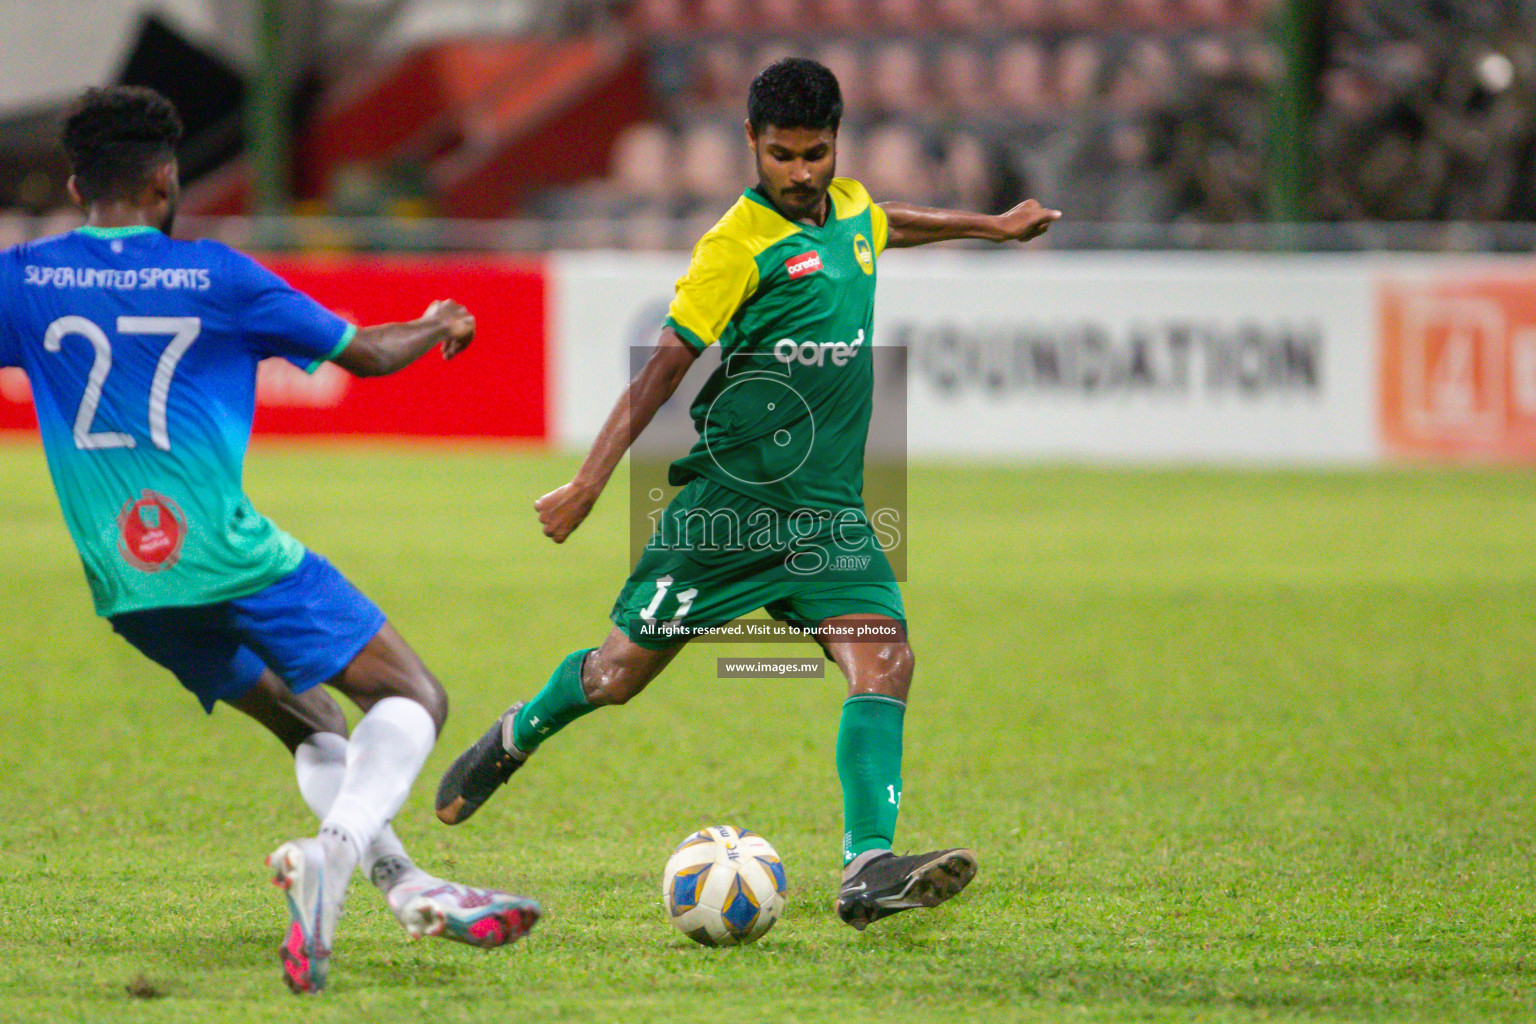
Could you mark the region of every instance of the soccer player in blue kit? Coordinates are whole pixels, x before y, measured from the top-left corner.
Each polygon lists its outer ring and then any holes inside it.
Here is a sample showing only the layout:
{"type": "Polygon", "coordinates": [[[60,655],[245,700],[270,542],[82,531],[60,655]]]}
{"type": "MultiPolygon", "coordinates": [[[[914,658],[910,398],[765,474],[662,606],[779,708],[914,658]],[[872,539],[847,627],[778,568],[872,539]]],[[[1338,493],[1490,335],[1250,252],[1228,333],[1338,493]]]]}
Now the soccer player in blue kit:
{"type": "Polygon", "coordinates": [[[521,938],[539,917],[538,904],[503,892],[448,883],[413,865],[389,823],[406,798],[444,722],[448,705],[442,686],[376,607],[335,569],[256,511],[242,489],[243,460],[252,425],[257,363],[276,355],[312,372],[328,360],[362,376],[395,373],[435,347],[450,359],[471,344],[475,319],[455,301],[435,301],[419,320],[357,329],[226,245],[169,238],[180,188],[174,150],[182,129],[173,105],[150,89],[120,87],[87,91],[64,124],[63,143],[72,168],[69,193],[89,214],[84,228],[0,252],[0,366],[21,367],[29,378],[50,473],[99,614],[129,643],[174,674],[208,711],[222,700],[263,724],[293,753],[299,792],[322,823],[317,835],[284,843],[267,858],[274,882],[284,890],[291,920],[280,949],[286,981],[298,993],[325,986],[336,923],[351,875],[362,867],[411,936],[437,935],[488,948],[521,938]],[[364,713],[349,735],[343,712],[321,683],[347,695],[364,713]]]}

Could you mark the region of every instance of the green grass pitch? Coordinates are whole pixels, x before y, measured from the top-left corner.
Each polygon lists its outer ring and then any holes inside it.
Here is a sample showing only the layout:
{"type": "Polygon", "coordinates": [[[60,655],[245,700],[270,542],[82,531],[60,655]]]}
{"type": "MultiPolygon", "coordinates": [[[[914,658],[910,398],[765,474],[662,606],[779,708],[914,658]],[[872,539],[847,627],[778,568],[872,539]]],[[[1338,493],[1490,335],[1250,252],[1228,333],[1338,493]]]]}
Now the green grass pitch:
{"type": "Polygon", "coordinates": [[[485,1021],[730,1019],[786,1021],[1482,1021],[1530,1019],[1536,1009],[1531,853],[1536,827],[1536,475],[1528,471],[1256,472],[914,467],[909,603],[919,668],[908,722],[900,848],[970,844],[983,861],[979,880],[948,907],[898,916],[858,936],[833,916],[841,810],[833,759],[841,681],[717,681],[713,658],[745,648],[690,648],[642,699],[572,726],[471,823],[447,830],[430,816],[437,774],[511,699],[532,693],[566,652],[598,641],[627,563],[622,489],[561,549],[539,536],[529,503],[572,471],[574,461],[512,449],[271,444],[252,454],[247,485],[258,506],[339,566],[376,599],[450,687],[451,721],[397,827],[424,867],[540,897],[548,916],[528,942],[492,953],[404,938],[369,885],[357,885],[339,930],[331,991],[301,1004],[284,990],[274,952],[286,917],[260,861],[279,842],[312,829],[281,746],[227,708],[206,720],[189,696],[95,620],[37,448],[25,440],[0,447],[0,1021],[485,1021]],[[708,951],[664,923],[658,874],[672,846],[691,829],[734,822],[766,835],[784,856],[793,888],[784,920],[755,948],[708,951]]]}

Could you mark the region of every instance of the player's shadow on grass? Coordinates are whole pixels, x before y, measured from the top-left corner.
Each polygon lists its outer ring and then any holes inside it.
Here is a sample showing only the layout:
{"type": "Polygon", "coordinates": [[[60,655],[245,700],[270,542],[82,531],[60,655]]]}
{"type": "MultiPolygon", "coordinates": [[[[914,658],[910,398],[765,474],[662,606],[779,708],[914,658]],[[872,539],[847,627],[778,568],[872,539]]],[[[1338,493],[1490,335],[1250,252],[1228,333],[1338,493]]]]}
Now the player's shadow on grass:
{"type": "MultiPolygon", "coordinates": [[[[489,958],[499,959],[521,953],[521,947],[487,951],[434,939],[412,942],[397,934],[374,936],[339,934],[332,964],[333,979],[349,990],[427,990],[462,986],[467,980],[485,977],[489,958]]],[[[159,955],[154,966],[161,974],[171,971],[249,970],[253,965],[271,966],[276,977],[281,928],[253,928],[224,932],[218,939],[190,938],[159,955]]]]}
{"type": "Polygon", "coordinates": [[[503,958],[517,955],[517,948],[486,951],[464,946],[438,954],[414,944],[390,950],[370,950],[338,962],[337,966],[344,971],[347,985],[358,990],[393,990],[413,992],[441,989],[462,990],[466,983],[487,984],[489,971],[503,958]]]}
{"type": "MultiPolygon", "coordinates": [[[[159,942],[155,956],[155,970],[163,974],[172,968],[197,973],[227,969],[241,970],[256,962],[276,964],[278,950],[287,921],[280,921],[264,927],[253,924],[228,927],[214,934],[189,932],[177,936],[175,942],[159,942]]],[[[126,939],[118,944],[98,943],[98,951],[104,953],[112,952],[125,956],[144,950],[143,941],[126,939]]]]}

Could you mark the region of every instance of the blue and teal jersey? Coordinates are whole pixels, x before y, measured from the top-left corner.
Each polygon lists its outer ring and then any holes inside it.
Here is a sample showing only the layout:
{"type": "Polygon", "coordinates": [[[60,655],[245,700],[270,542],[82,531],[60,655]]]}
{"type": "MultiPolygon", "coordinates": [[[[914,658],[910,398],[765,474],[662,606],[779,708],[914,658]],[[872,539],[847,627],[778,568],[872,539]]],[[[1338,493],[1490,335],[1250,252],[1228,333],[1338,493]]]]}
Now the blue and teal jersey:
{"type": "Polygon", "coordinates": [[[153,228],[83,229],[0,252],[0,366],[20,367],[29,379],[50,473],[100,615],[215,603],[255,593],[296,569],[304,554],[303,546],[255,510],[243,490],[243,461],[253,423],[257,362],[283,356],[311,373],[346,346],[356,329],[249,258],[217,242],[174,240],[153,228]]]}

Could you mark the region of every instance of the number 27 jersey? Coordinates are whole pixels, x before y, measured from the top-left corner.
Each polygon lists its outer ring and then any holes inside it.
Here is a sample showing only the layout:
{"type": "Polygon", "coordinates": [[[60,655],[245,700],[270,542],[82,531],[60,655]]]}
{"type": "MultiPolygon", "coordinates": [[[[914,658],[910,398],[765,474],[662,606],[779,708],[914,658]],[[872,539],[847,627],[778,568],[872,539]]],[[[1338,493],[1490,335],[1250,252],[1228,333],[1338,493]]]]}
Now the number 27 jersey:
{"type": "Polygon", "coordinates": [[[251,594],[290,573],[303,557],[304,547],[257,512],[243,492],[243,461],[254,417],[256,366],[263,357],[283,356],[311,373],[348,343],[356,329],[242,254],[215,242],[174,240],[148,227],[80,230],[0,252],[0,366],[21,367],[28,377],[53,483],[99,612],[108,616],[147,608],[209,604],[251,594]]]}

